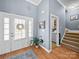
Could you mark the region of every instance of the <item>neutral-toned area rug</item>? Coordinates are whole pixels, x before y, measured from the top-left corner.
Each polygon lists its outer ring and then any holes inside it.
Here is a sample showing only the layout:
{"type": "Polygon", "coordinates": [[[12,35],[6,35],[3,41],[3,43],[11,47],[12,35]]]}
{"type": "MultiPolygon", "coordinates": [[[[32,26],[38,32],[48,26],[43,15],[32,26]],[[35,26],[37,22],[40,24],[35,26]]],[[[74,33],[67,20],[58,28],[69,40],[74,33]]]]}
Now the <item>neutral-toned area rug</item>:
{"type": "Polygon", "coordinates": [[[25,52],[25,53],[14,56],[13,56],[7,59],[38,59],[33,50],[29,50],[25,52]]]}

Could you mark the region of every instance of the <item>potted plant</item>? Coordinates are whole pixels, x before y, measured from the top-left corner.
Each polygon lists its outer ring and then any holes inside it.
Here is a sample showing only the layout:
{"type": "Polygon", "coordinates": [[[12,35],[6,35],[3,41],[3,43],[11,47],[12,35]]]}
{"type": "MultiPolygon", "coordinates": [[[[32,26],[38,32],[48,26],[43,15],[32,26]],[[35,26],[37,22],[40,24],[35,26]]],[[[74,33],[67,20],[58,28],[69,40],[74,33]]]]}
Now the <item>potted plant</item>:
{"type": "Polygon", "coordinates": [[[37,48],[40,47],[38,46],[44,42],[43,40],[36,37],[34,37],[32,41],[31,39],[31,45],[33,45],[37,48]]]}

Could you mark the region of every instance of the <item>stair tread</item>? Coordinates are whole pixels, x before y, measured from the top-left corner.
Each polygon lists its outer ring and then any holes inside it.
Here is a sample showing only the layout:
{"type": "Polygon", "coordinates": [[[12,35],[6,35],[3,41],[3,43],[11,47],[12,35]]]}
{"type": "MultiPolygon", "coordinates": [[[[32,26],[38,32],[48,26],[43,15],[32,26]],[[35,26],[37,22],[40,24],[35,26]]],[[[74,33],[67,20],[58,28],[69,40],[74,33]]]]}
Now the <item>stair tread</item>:
{"type": "Polygon", "coordinates": [[[71,38],[73,37],[63,37],[65,38],[73,40],[79,40],[78,38],[73,38],[75,37],[71,38]]]}
{"type": "Polygon", "coordinates": [[[79,35],[79,31],[78,33],[76,32],[66,32],[66,34],[77,35],[79,35]]]}
{"type": "Polygon", "coordinates": [[[61,44],[65,44],[73,47],[77,49],[79,49],[79,47],[74,46],[66,43],[63,43],[61,44]]]}
{"type": "Polygon", "coordinates": [[[64,36],[69,37],[79,38],[79,35],[73,35],[67,34],[64,36]]]}
{"type": "Polygon", "coordinates": [[[71,45],[79,47],[79,43],[74,41],[66,40],[64,38],[63,42],[64,44],[64,42],[71,45]]]}
{"type": "Polygon", "coordinates": [[[66,40],[77,42],[79,43],[79,39],[72,38],[66,37],[63,38],[66,40]]]}
{"type": "Polygon", "coordinates": [[[79,47],[74,46],[69,44],[63,43],[61,44],[65,45],[73,50],[77,52],[79,52],[79,47]]]}
{"type": "Polygon", "coordinates": [[[78,44],[79,44],[78,42],[67,40],[64,41],[72,42],[78,44]]]}

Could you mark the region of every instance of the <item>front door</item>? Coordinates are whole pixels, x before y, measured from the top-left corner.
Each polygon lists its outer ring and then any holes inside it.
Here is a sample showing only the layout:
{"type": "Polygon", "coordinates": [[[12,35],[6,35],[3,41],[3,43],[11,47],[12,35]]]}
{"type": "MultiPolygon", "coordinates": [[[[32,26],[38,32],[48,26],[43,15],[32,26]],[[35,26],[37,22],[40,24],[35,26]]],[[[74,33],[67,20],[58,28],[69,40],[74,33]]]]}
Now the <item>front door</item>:
{"type": "Polygon", "coordinates": [[[33,25],[32,27],[33,23],[33,18],[32,17],[28,17],[22,16],[11,14],[0,12],[0,20],[1,18],[0,22],[1,26],[0,24],[1,28],[0,30],[1,34],[0,37],[1,35],[0,40],[0,54],[4,54],[9,52],[12,51],[27,47],[29,46],[30,42],[29,37],[33,37],[33,25]]]}

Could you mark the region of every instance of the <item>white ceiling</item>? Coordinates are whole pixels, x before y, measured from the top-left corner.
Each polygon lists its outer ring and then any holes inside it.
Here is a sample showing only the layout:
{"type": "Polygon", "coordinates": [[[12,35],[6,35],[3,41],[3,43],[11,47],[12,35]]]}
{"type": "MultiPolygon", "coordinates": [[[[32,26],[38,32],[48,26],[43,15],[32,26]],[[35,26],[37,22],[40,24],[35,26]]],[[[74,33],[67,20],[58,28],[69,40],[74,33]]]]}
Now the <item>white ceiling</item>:
{"type": "MultiPolygon", "coordinates": [[[[75,8],[79,7],[79,0],[58,0],[64,7],[68,9],[75,8]]],[[[37,6],[39,5],[42,0],[26,0],[26,1],[31,3],[37,6]]]]}
{"type": "Polygon", "coordinates": [[[39,5],[42,0],[26,0],[26,1],[31,3],[37,6],[39,5]]]}
{"type": "Polygon", "coordinates": [[[61,2],[61,4],[62,2],[65,7],[71,9],[69,8],[74,8],[79,7],[79,0],[60,0],[61,2]]]}

